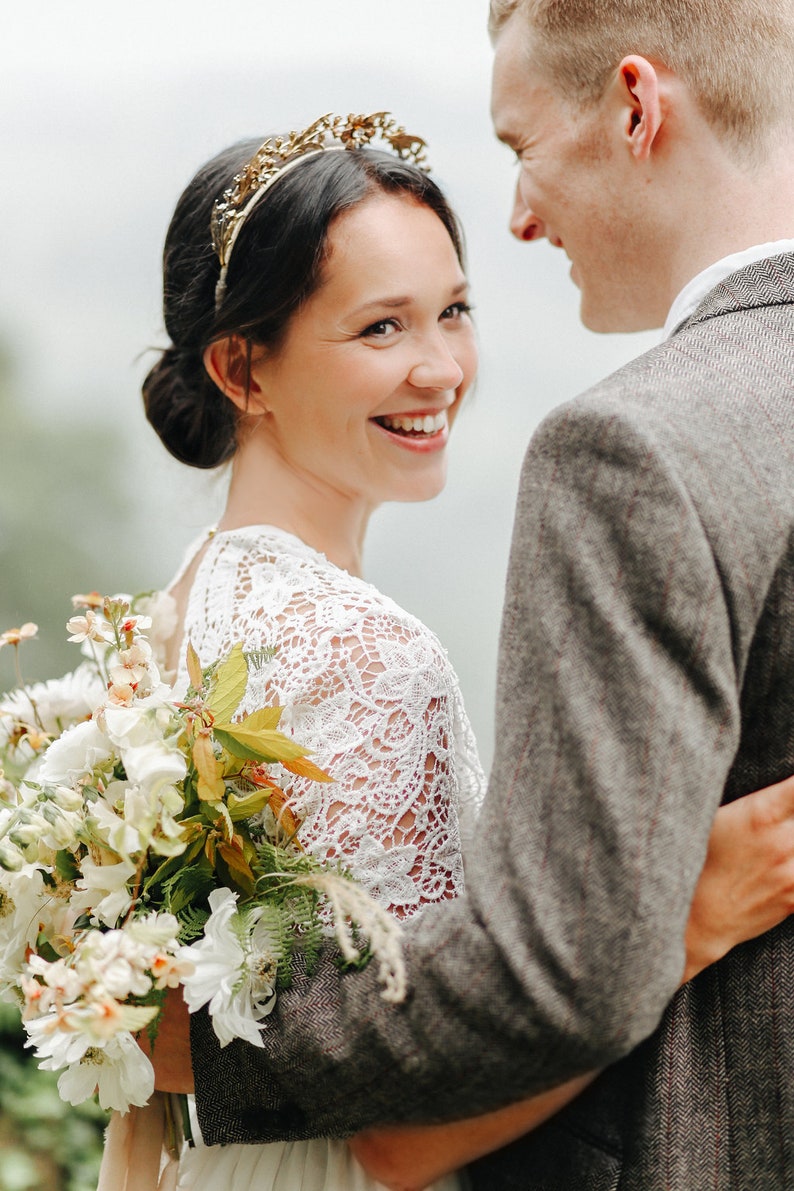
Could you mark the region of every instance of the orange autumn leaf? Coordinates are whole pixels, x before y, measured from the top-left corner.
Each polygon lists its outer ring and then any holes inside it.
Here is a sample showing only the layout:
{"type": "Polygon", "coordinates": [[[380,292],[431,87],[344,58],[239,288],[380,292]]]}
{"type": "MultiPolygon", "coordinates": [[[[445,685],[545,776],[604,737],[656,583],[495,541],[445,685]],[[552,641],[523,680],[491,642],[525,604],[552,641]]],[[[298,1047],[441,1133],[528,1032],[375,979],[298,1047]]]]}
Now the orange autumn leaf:
{"type": "Polygon", "coordinates": [[[331,782],[335,780],[306,756],[290,760],[282,760],[281,763],[284,768],[296,775],[320,782],[331,782]]]}
{"type": "Polygon", "coordinates": [[[192,758],[198,774],[198,783],[197,792],[200,800],[216,802],[224,797],[225,787],[222,777],[223,768],[215,756],[213,749],[211,735],[208,729],[202,729],[197,734],[192,747],[192,758]]]}
{"type": "Polygon", "coordinates": [[[294,836],[300,828],[301,821],[295,815],[288,803],[287,797],[281,789],[274,789],[270,796],[269,805],[277,822],[290,836],[294,836]]]}

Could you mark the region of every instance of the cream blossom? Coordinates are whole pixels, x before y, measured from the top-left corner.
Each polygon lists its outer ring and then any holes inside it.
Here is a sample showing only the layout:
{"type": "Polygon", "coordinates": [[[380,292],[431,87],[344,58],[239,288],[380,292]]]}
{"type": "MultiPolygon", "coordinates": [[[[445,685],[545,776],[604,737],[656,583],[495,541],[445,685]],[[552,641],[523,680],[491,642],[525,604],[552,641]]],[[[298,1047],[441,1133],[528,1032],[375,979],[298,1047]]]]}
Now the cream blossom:
{"type": "Polygon", "coordinates": [[[71,602],[74,609],[82,608],[103,609],[105,602],[105,597],[96,591],[86,594],[76,594],[71,597],[71,602]]]}
{"type": "Polygon", "coordinates": [[[122,707],[128,707],[132,705],[135,695],[135,687],[127,683],[111,683],[108,689],[108,700],[109,704],[122,707]]]}
{"type": "Polygon", "coordinates": [[[112,643],[113,637],[106,622],[97,616],[96,612],[89,608],[84,615],[73,616],[66,622],[66,629],[72,635],[67,639],[73,643],[95,642],[103,645],[112,643]]]}
{"type": "Polygon", "coordinates": [[[17,646],[24,640],[28,640],[34,638],[38,631],[38,625],[32,622],[27,622],[18,628],[13,628],[0,633],[0,648],[8,644],[17,646]]]}

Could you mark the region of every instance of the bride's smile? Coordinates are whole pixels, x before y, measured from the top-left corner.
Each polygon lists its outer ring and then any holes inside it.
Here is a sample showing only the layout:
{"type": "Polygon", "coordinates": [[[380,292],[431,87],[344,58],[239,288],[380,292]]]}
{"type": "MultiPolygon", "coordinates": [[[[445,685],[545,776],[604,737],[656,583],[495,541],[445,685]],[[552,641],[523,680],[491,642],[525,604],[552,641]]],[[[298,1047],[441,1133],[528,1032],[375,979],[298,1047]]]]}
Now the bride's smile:
{"type": "Polygon", "coordinates": [[[372,421],[398,442],[400,446],[408,450],[433,451],[441,449],[446,445],[450,423],[447,411],[443,410],[437,412],[425,410],[374,417],[372,421]]]}

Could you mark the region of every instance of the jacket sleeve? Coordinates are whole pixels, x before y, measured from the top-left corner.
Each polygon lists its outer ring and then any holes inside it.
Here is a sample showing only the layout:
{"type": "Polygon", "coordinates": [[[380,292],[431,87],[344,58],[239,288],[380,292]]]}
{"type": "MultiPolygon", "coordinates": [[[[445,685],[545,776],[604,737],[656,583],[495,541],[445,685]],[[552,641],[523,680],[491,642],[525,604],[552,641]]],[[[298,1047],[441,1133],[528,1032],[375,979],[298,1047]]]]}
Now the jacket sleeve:
{"type": "Polygon", "coordinates": [[[538,431],[525,458],[512,549],[501,638],[496,758],[474,848],[466,859],[467,894],[454,902],[427,909],[406,931],[411,995],[401,1007],[381,1000],[372,971],[340,975],[329,955],[315,979],[297,982],[268,1023],[263,1051],[235,1044],[220,1052],[202,1019],[193,1023],[193,1055],[201,1126],[209,1142],[346,1134],[375,1122],[458,1118],[495,1107],[618,1059],[654,1030],[684,967],[684,929],[712,823],[740,737],[739,691],[743,649],[732,617],[732,580],[719,565],[697,502],[680,475],[680,454],[638,418],[629,419],[607,401],[590,400],[558,410],[538,431]]]}

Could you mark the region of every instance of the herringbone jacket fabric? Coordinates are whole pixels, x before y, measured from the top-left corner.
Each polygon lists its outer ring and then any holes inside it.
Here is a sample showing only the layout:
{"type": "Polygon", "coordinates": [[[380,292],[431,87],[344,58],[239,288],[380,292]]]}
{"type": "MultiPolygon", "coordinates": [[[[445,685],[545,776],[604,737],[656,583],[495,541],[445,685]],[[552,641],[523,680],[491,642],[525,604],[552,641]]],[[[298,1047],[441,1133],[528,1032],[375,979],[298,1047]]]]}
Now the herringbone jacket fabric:
{"type": "Polygon", "coordinates": [[[423,917],[410,934],[411,1000],[396,1010],[380,1001],[373,972],[337,976],[332,964],[282,998],[261,1051],[239,1044],[218,1052],[203,1020],[193,1023],[193,1052],[201,1125],[208,1142],[350,1132],[372,1122],[468,1116],[594,1068],[609,1068],[579,1100],[533,1136],[476,1164],[469,1173],[476,1191],[706,1191],[787,1191],[794,1186],[794,927],[788,923],[733,952],[678,993],[686,919],[718,803],[780,779],[794,769],[794,256],[784,255],[747,267],[720,284],[671,340],[641,357],[547,419],[531,442],[522,474],[501,637],[496,756],[477,847],[467,861],[467,897],[423,917]]]}

